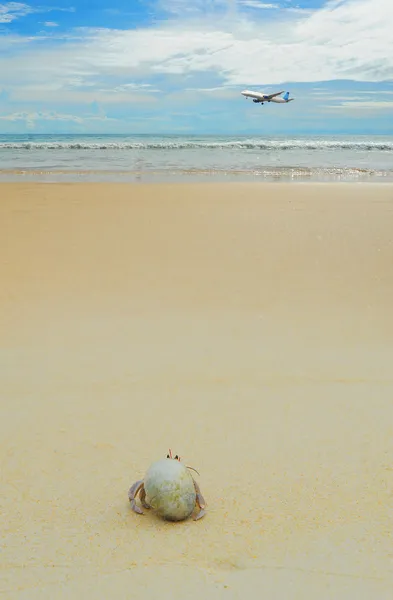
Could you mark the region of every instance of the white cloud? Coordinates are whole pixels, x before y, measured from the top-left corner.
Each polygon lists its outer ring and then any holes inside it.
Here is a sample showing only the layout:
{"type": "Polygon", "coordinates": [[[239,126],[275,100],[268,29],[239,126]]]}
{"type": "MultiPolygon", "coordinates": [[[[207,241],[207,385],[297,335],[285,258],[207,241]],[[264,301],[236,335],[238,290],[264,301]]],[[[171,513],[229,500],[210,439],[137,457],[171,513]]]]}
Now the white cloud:
{"type": "Polygon", "coordinates": [[[0,120],[11,121],[20,121],[53,120],[60,120],[73,121],[78,123],[82,123],[84,121],[81,117],[73,115],[54,113],[56,112],[16,112],[5,115],[0,115],[0,120]]]}
{"type": "Polygon", "coordinates": [[[209,22],[203,26],[185,28],[173,23],[158,28],[135,31],[107,31],[87,32],[85,63],[90,68],[117,70],[142,68],[146,73],[187,74],[213,71],[223,78],[226,83],[236,85],[264,82],[273,84],[285,81],[316,81],[343,78],[372,81],[384,80],[393,78],[393,37],[390,29],[393,18],[393,2],[389,0],[349,0],[338,3],[330,3],[325,8],[310,15],[298,15],[288,14],[283,20],[270,22],[262,21],[242,21],[237,25],[232,22],[231,27],[213,25],[209,22]]]}
{"type": "Polygon", "coordinates": [[[312,13],[279,11],[280,17],[269,21],[266,11],[252,11],[258,15],[252,19],[239,12],[236,18],[212,19],[213,11],[232,8],[234,4],[225,0],[212,0],[212,14],[208,13],[202,18],[201,7],[207,4],[201,0],[187,4],[200,12],[192,22],[180,12],[185,0],[168,1],[176,16],[151,28],[127,30],[83,29],[67,32],[66,43],[62,43],[64,34],[55,37],[59,43],[53,44],[53,31],[47,39],[41,36],[39,47],[31,38],[7,37],[3,44],[9,56],[1,56],[2,41],[0,37],[0,78],[3,88],[9,90],[13,100],[67,102],[81,101],[136,102],[154,101],[152,91],[161,88],[154,80],[158,77],[162,85],[180,89],[190,87],[188,77],[196,89],[215,87],[220,82],[225,86],[260,86],[280,85],[284,82],[314,82],[342,79],[376,82],[393,79],[393,36],[390,29],[393,18],[393,2],[389,0],[345,0],[330,2],[323,8],[312,13]],[[151,78],[152,88],[145,87],[139,82],[148,83],[151,78]],[[14,55],[9,55],[13,43],[16,49],[14,55]]]}
{"type": "Polygon", "coordinates": [[[119,104],[125,104],[132,105],[139,104],[144,105],[156,103],[158,99],[152,94],[146,94],[146,90],[131,92],[114,88],[105,89],[97,88],[90,90],[52,90],[38,89],[33,86],[29,87],[17,88],[12,95],[12,101],[23,104],[27,99],[29,103],[36,103],[48,105],[61,103],[72,104],[84,104],[93,102],[97,102],[114,105],[119,104]]]}
{"type": "Polygon", "coordinates": [[[228,100],[230,99],[237,98],[237,91],[230,86],[217,86],[219,87],[203,88],[185,88],[179,92],[173,95],[177,98],[189,101],[193,98],[200,98],[207,97],[217,99],[224,99],[228,100]]]}
{"type": "Polygon", "coordinates": [[[38,125],[47,122],[53,122],[53,121],[69,123],[74,123],[81,126],[87,122],[103,122],[118,121],[115,119],[110,118],[103,114],[91,115],[91,114],[81,116],[79,115],[59,113],[54,111],[48,112],[44,111],[40,112],[30,111],[32,112],[27,111],[23,112],[16,112],[4,115],[0,115],[0,121],[13,122],[23,122],[28,128],[33,129],[38,125]]]}
{"type": "Polygon", "coordinates": [[[50,27],[58,27],[58,23],[51,21],[47,21],[43,23],[45,25],[43,26],[50,27]]]}
{"type": "Polygon", "coordinates": [[[35,9],[26,4],[22,3],[14,2],[9,2],[4,4],[0,4],[0,23],[9,23],[19,18],[31,13],[35,12],[35,9]]]}
{"type": "Polygon", "coordinates": [[[359,101],[347,100],[338,105],[330,106],[331,110],[342,111],[347,111],[351,112],[355,110],[379,112],[386,111],[393,112],[393,101],[359,101]]]}
{"type": "MultiPolygon", "coordinates": [[[[26,16],[30,14],[37,13],[44,13],[54,11],[70,12],[74,12],[76,10],[72,7],[68,8],[44,7],[37,6],[35,7],[31,6],[25,3],[13,2],[9,2],[0,4],[0,23],[10,23],[13,21],[26,16]]],[[[48,26],[56,26],[56,24],[52,24],[48,26]]]]}
{"type": "Polygon", "coordinates": [[[125,83],[121,85],[107,90],[105,90],[109,93],[137,91],[138,92],[140,91],[148,93],[159,93],[160,91],[159,89],[155,88],[150,84],[146,83],[125,83]]]}
{"type": "Polygon", "coordinates": [[[239,4],[246,7],[260,9],[277,9],[281,7],[277,4],[265,3],[258,0],[238,0],[239,4]]]}
{"type": "Polygon", "coordinates": [[[356,91],[357,96],[358,95],[360,94],[373,95],[393,95],[393,90],[389,91],[385,90],[374,90],[376,91],[368,90],[363,91],[359,90],[361,91],[356,91]]]}
{"type": "Polygon", "coordinates": [[[192,2],[189,0],[157,0],[155,3],[155,9],[157,13],[161,11],[168,14],[177,15],[184,17],[199,15],[205,15],[208,13],[223,11],[230,11],[236,7],[237,0],[209,0],[208,2],[205,0],[193,0],[192,2]]]}

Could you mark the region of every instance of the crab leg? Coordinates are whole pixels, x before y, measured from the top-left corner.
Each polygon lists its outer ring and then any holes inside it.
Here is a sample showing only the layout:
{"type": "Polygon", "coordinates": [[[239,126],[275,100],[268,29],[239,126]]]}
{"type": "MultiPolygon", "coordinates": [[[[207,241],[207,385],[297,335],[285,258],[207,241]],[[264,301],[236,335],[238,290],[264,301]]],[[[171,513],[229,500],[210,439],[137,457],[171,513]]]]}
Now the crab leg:
{"type": "Polygon", "coordinates": [[[131,506],[132,510],[136,512],[136,513],[143,514],[143,511],[136,505],[136,501],[135,500],[137,496],[140,492],[144,491],[144,484],[143,480],[142,480],[135,482],[130,488],[128,493],[128,497],[131,503],[131,506]]]}
{"type": "Polygon", "coordinates": [[[205,515],[205,505],[206,507],[205,501],[201,493],[199,486],[195,480],[193,478],[193,481],[196,493],[196,504],[199,506],[200,510],[194,518],[194,520],[198,520],[199,519],[205,515]]]}
{"type": "Polygon", "coordinates": [[[147,509],[149,509],[152,507],[147,503],[146,498],[146,492],[144,486],[142,486],[139,496],[142,506],[147,509]]]}

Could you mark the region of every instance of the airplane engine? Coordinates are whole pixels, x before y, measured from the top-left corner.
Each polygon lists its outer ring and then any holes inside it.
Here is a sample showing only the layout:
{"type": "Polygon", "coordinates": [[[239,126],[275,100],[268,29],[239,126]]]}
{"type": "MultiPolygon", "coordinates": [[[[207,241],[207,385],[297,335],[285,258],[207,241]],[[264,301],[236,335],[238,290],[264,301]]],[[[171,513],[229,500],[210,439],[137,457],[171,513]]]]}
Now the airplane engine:
{"type": "Polygon", "coordinates": [[[258,103],[260,101],[257,99],[253,99],[254,104],[255,103],[258,103]]]}

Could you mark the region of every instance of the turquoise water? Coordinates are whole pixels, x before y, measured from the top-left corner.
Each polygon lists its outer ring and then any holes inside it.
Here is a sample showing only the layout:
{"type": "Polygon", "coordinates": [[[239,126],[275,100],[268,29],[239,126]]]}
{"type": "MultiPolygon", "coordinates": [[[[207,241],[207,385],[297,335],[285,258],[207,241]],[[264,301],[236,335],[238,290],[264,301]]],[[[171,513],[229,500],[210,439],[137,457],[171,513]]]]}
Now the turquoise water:
{"type": "Polygon", "coordinates": [[[393,181],[393,136],[314,136],[278,137],[246,136],[135,135],[49,135],[28,134],[24,135],[0,135],[0,180],[14,181],[23,180],[64,181],[123,181],[205,179],[328,181],[393,181]]]}

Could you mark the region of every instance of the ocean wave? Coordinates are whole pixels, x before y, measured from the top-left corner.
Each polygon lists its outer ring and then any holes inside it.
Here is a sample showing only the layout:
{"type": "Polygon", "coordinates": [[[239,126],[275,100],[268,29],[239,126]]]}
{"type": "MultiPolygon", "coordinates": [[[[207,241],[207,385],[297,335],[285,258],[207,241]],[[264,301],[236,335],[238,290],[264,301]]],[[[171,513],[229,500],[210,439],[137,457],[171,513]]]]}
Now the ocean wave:
{"type": "Polygon", "coordinates": [[[212,150],[237,150],[289,151],[294,150],[341,150],[393,152],[393,141],[379,142],[375,141],[305,140],[251,140],[208,141],[204,140],[159,141],[104,142],[72,141],[63,142],[57,141],[22,141],[15,142],[7,141],[0,141],[0,149],[21,150],[96,150],[101,151],[112,150],[116,151],[133,150],[185,150],[189,149],[212,150]]]}

